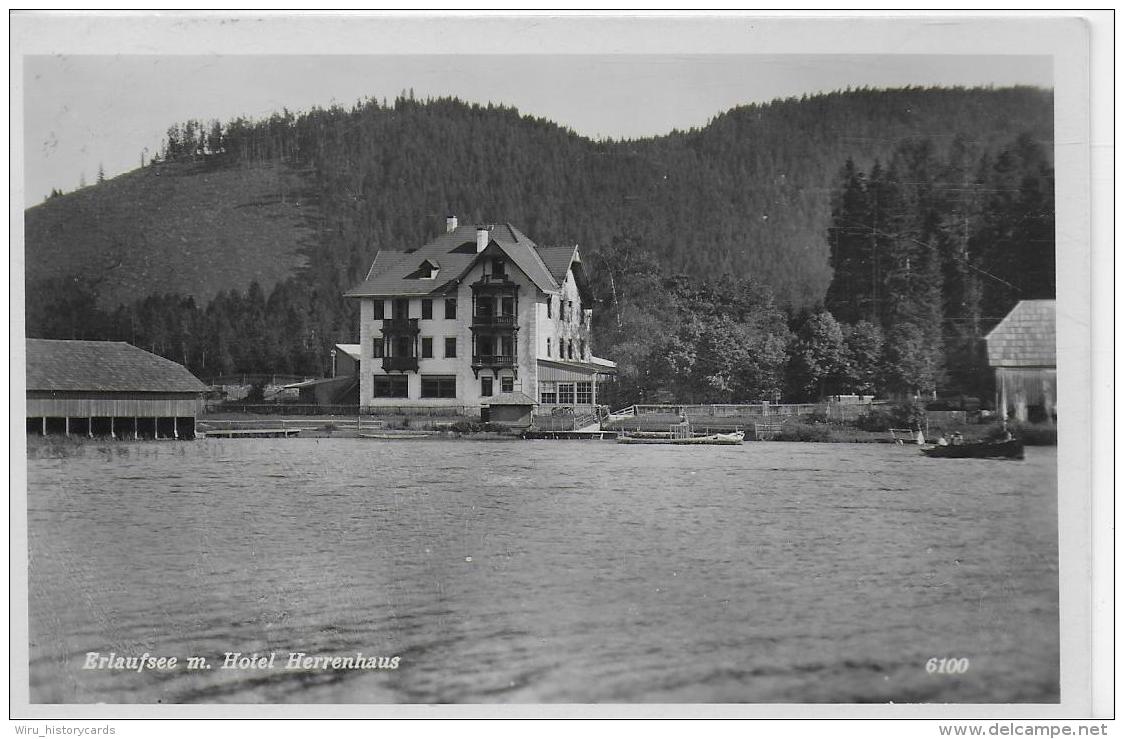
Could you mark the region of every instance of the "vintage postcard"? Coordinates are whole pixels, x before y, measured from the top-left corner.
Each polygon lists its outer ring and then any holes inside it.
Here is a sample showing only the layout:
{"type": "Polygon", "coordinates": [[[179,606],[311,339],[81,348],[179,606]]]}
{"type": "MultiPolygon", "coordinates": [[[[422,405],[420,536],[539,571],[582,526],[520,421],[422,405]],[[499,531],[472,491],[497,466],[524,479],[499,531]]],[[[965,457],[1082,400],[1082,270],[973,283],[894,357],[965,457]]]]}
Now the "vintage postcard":
{"type": "Polygon", "coordinates": [[[27,718],[517,715],[669,715],[1091,718],[1096,715],[1092,596],[1092,515],[1109,510],[1093,496],[1090,24],[1070,16],[553,16],[29,13],[12,15],[12,450],[13,716],[27,718]]]}

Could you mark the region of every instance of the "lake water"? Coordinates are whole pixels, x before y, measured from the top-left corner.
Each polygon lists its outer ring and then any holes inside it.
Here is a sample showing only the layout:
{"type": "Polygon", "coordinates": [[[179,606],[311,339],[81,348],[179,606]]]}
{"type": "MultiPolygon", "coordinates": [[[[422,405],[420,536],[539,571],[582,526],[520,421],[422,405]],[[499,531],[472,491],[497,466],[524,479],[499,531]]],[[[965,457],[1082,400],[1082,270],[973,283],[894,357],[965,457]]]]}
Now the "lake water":
{"type": "Polygon", "coordinates": [[[359,439],[282,439],[110,444],[84,447],[68,459],[30,459],[28,500],[31,702],[173,703],[628,702],[1057,702],[1059,664],[1055,449],[1029,448],[1025,462],[926,459],[914,448],[883,445],[748,443],[739,447],[635,447],[603,442],[376,441],[359,439]],[[206,658],[213,669],[132,672],[82,669],[88,652],[206,658]],[[397,670],[280,669],[290,654],[400,657],[397,670]],[[275,669],[220,669],[225,652],[277,653],[275,669]],[[932,658],[967,659],[963,675],[928,673],[925,662],[932,658]]]}

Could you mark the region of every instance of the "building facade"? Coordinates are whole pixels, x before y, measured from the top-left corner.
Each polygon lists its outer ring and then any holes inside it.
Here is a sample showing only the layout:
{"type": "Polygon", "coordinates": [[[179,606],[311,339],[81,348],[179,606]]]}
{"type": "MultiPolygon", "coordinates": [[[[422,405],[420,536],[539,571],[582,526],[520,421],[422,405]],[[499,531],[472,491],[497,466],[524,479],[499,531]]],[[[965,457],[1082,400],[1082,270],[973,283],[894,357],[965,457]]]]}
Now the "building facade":
{"type": "Polygon", "coordinates": [[[378,252],[365,281],[346,295],[360,301],[359,401],[361,407],[449,406],[472,414],[503,394],[520,393],[534,399],[542,411],[559,405],[590,409],[597,404],[597,383],[614,370],[613,363],[593,357],[592,321],[593,305],[577,247],[540,247],[511,225],[461,226],[450,216],[445,232],[420,248],[402,252],[378,252]]]}

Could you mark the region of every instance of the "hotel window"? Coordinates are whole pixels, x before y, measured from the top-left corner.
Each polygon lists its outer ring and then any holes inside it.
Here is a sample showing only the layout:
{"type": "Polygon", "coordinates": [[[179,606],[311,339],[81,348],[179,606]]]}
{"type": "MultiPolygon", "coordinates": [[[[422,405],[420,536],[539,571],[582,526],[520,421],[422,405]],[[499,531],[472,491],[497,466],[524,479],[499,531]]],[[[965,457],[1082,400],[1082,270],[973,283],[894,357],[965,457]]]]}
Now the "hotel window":
{"type": "Polygon", "coordinates": [[[567,301],[566,318],[567,321],[573,321],[573,301],[567,301]]]}
{"type": "Polygon", "coordinates": [[[445,358],[455,358],[457,355],[457,341],[455,337],[447,337],[444,341],[444,354],[445,358]]]}
{"type": "Polygon", "coordinates": [[[445,376],[431,375],[423,375],[421,378],[421,398],[456,398],[456,375],[445,376]]]}
{"type": "Polygon", "coordinates": [[[592,382],[587,381],[576,383],[576,403],[589,405],[593,403],[592,382]]]}
{"type": "Polygon", "coordinates": [[[494,258],[492,261],[492,272],[494,276],[502,278],[506,276],[504,260],[500,258],[494,258]]]}
{"type": "Polygon", "coordinates": [[[372,300],[373,316],[373,320],[383,320],[385,316],[385,301],[381,299],[372,300]]]}
{"type": "Polygon", "coordinates": [[[457,302],[456,298],[447,298],[445,301],[445,319],[448,320],[456,319],[457,315],[457,302]]]}
{"type": "Polygon", "coordinates": [[[501,392],[506,393],[510,393],[514,391],[513,377],[509,376],[504,376],[500,378],[501,392]]]}
{"type": "Polygon", "coordinates": [[[547,337],[546,340],[546,353],[548,357],[552,357],[552,342],[551,338],[547,337]]]}
{"type": "Polygon", "coordinates": [[[573,359],[573,341],[568,339],[567,344],[567,359],[573,359]]]}
{"type": "Polygon", "coordinates": [[[433,357],[433,339],[430,337],[422,337],[421,342],[421,357],[427,359],[433,357]]]}
{"type": "Polygon", "coordinates": [[[548,382],[539,382],[540,392],[540,403],[545,404],[557,404],[557,395],[555,391],[555,384],[548,382]]]}
{"type": "Polygon", "coordinates": [[[404,375],[375,375],[373,378],[373,397],[378,398],[408,398],[408,376],[404,375]]]}
{"type": "Polygon", "coordinates": [[[553,308],[553,296],[548,295],[547,308],[547,314],[548,318],[552,318],[553,308]]]}
{"type": "Polygon", "coordinates": [[[579,344],[579,354],[578,358],[581,360],[585,360],[586,356],[585,341],[580,339],[579,344]]]}
{"type": "Polygon", "coordinates": [[[565,405],[572,405],[575,401],[575,387],[573,383],[558,383],[558,403],[565,405]]]}
{"type": "Polygon", "coordinates": [[[490,397],[493,393],[493,378],[485,376],[481,378],[481,397],[490,397]]]}
{"type": "Polygon", "coordinates": [[[513,297],[503,297],[501,300],[501,315],[508,316],[515,316],[515,302],[513,297]]]}
{"type": "Polygon", "coordinates": [[[512,336],[501,336],[500,346],[501,344],[501,356],[506,357],[514,357],[514,342],[512,336]]]}
{"type": "Polygon", "coordinates": [[[410,300],[407,298],[395,298],[393,304],[394,318],[398,320],[404,320],[409,318],[409,310],[410,300]]]}
{"type": "Polygon", "coordinates": [[[432,299],[423,299],[421,302],[421,318],[427,320],[432,319],[433,308],[432,299]]]}
{"type": "Polygon", "coordinates": [[[373,358],[382,358],[384,355],[384,345],[382,337],[377,337],[373,339],[373,350],[372,354],[373,358]]]}

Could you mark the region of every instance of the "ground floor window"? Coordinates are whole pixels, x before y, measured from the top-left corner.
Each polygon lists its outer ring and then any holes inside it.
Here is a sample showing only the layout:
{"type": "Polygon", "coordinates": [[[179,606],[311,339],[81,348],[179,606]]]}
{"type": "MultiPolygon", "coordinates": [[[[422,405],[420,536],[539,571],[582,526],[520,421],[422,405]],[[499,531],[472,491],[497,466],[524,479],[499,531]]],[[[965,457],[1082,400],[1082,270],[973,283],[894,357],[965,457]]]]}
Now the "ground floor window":
{"type": "Polygon", "coordinates": [[[576,385],[576,404],[593,404],[593,382],[578,382],[576,385]]]}
{"type": "Polygon", "coordinates": [[[408,398],[408,376],[404,375],[375,375],[373,379],[373,397],[378,398],[408,398]]]}
{"type": "Polygon", "coordinates": [[[501,392],[506,393],[510,393],[514,391],[514,378],[511,376],[504,376],[500,378],[501,392]]]}
{"type": "Polygon", "coordinates": [[[539,387],[540,403],[545,404],[557,404],[557,395],[554,382],[540,382],[539,387]]]}
{"type": "Polygon", "coordinates": [[[558,383],[558,403],[566,405],[572,405],[575,401],[575,387],[573,383],[558,383]]]}
{"type": "Polygon", "coordinates": [[[493,378],[486,376],[481,378],[481,397],[490,397],[493,393],[493,378]]]}
{"type": "Polygon", "coordinates": [[[422,375],[421,380],[421,398],[457,398],[456,375],[422,375]]]}

